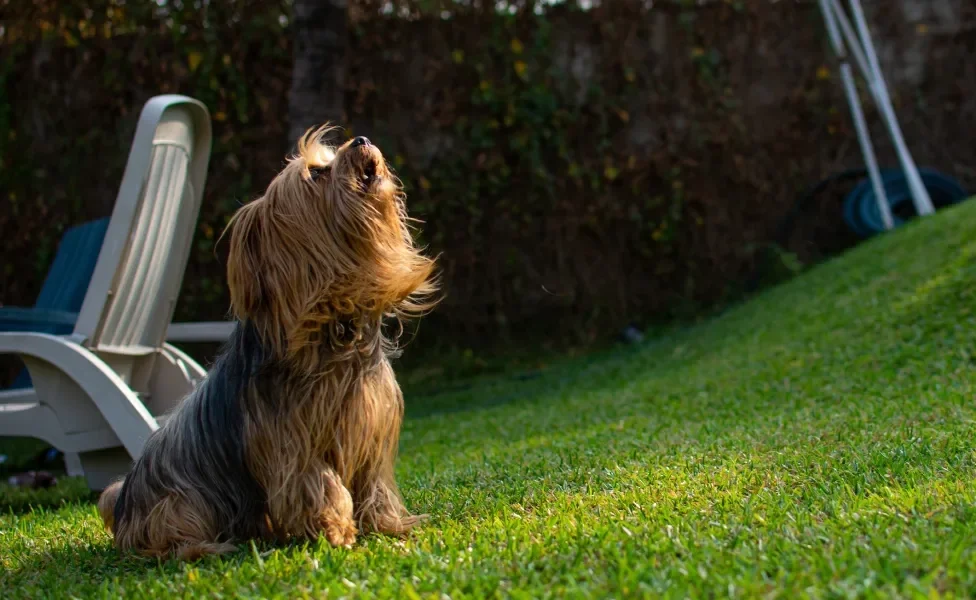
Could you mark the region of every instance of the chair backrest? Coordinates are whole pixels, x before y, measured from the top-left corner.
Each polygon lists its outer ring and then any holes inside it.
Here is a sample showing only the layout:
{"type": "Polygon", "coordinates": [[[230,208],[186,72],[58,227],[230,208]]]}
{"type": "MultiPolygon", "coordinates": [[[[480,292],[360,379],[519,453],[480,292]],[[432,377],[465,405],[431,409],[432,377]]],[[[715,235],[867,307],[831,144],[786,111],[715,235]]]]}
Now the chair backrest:
{"type": "Polygon", "coordinates": [[[102,356],[144,356],[158,351],[165,343],[166,330],[173,316],[199,212],[211,150],[211,129],[209,113],[203,104],[194,99],[177,95],[164,95],[151,98],[142,110],[108,229],[73,334],[74,338],[102,356]]]}
{"type": "Polygon", "coordinates": [[[109,219],[104,218],[84,223],[68,229],[61,239],[54,259],[44,281],[34,306],[38,308],[74,312],[78,312],[84,300],[105,236],[109,219]]]}

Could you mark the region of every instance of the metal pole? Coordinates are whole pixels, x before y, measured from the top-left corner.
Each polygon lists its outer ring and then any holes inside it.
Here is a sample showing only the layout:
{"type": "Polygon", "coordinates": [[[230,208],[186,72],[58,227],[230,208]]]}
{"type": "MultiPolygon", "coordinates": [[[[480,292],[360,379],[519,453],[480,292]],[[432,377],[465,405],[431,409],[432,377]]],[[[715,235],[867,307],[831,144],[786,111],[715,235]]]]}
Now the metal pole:
{"type": "Polygon", "coordinates": [[[834,50],[841,62],[840,67],[842,81],[859,142],[875,195],[875,199],[886,231],[894,228],[893,218],[882,181],[879,168],[877,162],[855,84],[851,67],[848,61],[847,53],[840,35],[834,13],[827,0],[819,0],[822,14],[824,18],[829,37],[834,50]]]}
{"type": "MultiPolygon", "coordinates": [[[[830,16],[833,21],[835,29],[835,35],[842,34],[843,40],[847,45],[846,49],[854,59],[862,75],[868,83],[872,82],[874,78],[874,73],[865,54],[858,36],[850,22],[841,4],[841,0],[831,0],[831,5],[832,11],[830,16]],[[840,34],[837,33],[836,29],[839,24],[840,34]]],[[[875,92],[871,89],[872,96],[875,92]]]]}
{"type": "Polygon", "coordinates": [[[888,128],[907,179],[918,215],[922,216],[931,214],[935,211],[929,195],[925,188],[903,136],[894,111],[870,35],[865,17],[859,0],[850,0],[851,9],[872,74],[871,86],[875,99],[888,128]]]}
{"type": "Polygon", "coordinates": [[[844,62],[840,67],[841,74],[856,131],[870,176],[878,207],[885,229],[890,230],[894,228],[894,224],[890,206],[884,188],[876,158],[870,140],[865,118],[858,97],[850,63],[844,62]]]}

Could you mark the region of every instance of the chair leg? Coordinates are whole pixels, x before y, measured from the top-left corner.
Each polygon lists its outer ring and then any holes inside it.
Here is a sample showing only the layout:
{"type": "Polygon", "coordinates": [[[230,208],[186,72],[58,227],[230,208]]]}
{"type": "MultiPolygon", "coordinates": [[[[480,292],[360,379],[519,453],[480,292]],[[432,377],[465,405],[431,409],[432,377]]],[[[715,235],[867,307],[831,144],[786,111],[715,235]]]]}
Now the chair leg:
{"type": "Polygon", "coordinates": [[[101,492],[112,483],[124,477],[130,471],[133,460],[123,447],[87,452],[79,453],[79,461],[88,485],[90,489],[96,492],[101,492]]]}
{"type": "Polygon", "coordinates": [[[66,452],[64,455],[64,459],[66,474],[70,477],[79,477],[85,475],[85,474],[79,454],[75,452],[66,452]]]}

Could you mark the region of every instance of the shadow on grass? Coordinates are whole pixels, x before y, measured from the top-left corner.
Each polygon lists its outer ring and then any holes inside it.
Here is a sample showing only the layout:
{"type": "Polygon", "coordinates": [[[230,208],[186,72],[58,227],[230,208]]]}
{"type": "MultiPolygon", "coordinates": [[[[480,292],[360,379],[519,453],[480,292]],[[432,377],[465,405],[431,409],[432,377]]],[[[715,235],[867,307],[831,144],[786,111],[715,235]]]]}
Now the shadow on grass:
{"type": "Polygon", "coordinates": [[[285,552],[289,556],[297,554],[321,554],[314,542],[298,541],[280,544],[249,542],[238,544],[238,551],[220,556],[207,556],[192,562],[182,561],[168,557],[164,559],[143,557],[133,553],[119,551],[108,538],[102,537],[93,541],[90,536],[74,536],[68,531],[63,544],[56,548],[32,552],[21,558],[13,557],[14,568],[0,571],[0,590],[5,590],[4,598],[22,597],[31,598],[50,595],[54,591],[65,597],[101,597],[107,592],[109,597],[119,597],[119,589],[140,590],[144,593],[153,587],[162,587],[164,595],[191,586],[198,576],[219,582],[222,573],[237,572],[239,577],[261,585],[272,583],[274,575],[261,573],[265,557],[274,552],[285,552]]]}
{"type": "Polygon", "coordinates": [[[440,385],[432,384],[402,383],[406,400],[406,417],[416,419],[486,410],[519,402],[525,406],[544,404],[552,399],[550,392],[572,385],[578,390],[600,388],[603,382],[599,379],[591,376],[591,367],[595,366],[602,372],[635,367],[631,363],[634,357],[671,341],[671,336],[665,336],[639,345],[619,345],[580,356],[562,358],[545,367],[520,370],[506,374],[495,374],[458,380],[450,380],[440,385]]]}
{"type": "Polygon", "coordinates": [[[68,539],[65,545],[55,549],[33,553],[21,560],[19,566],[0,575],[0,588],[10,590],[11,595],[4,597],[33,597],[56,590],[65,596],[78,597],[93,597],[105,584],[130,586],[158,580],[178,581],[185,578],[187,567],[209,567],[223,570],[220,565],[230,566],[248,558],[247,551],[243,548],[237,553],[220,558],[210,557],[193,564],[183,563],[173,560],[163,561],[120,552],[108,541],[97,543],[86,543],[79,539],[68,539]]]}
{"type": "Polygon", "coordinates": [[[536,382],[544,378],[543,371],[516,374],[512,376],[495,378],[492,383],[488,383],[472,381],[455,383],[438,388],[426,393],[422,391],[415,391],[415,396],[407,402],[406,413],[407,418],[421,418],[487,409],[508,404],[521,399],[530,400],[538,385],[528,388],[522,388],[495,395],[482,394],[483,389],[493,387],[502,387],[507,388],[523,382],[536,382]],[[469,393],[473,393],[481,397],[471,403],[469,393]]]}
{"type": "Polygon", "coordinates": [[[70,504],[85,503],[94,504],[97,500],[97,494],[89,489],[83,478],[67,477],[62,473],[57,473],[58,483],[54,487],[43,489],[29,489],[13,487],[4,483],[0,484],[0,514],[25,514],[38,509],[56,510],[70,504]]]}
{"type": "Polygon", "coordinates": [[[66,596],[80,597],[93,596],[103,583],[118,578],[133,582],[144,581],[178,573],[181,567],[121,554],[108,542],[97,544],[85,543],[80,540],[68,539],[65,546],[31,555],[19,560],[19,566],[0,574],[1,587],[11,595],[5,597],[34,597],[42,592],[49,594],[55,590],[66,596]]]}

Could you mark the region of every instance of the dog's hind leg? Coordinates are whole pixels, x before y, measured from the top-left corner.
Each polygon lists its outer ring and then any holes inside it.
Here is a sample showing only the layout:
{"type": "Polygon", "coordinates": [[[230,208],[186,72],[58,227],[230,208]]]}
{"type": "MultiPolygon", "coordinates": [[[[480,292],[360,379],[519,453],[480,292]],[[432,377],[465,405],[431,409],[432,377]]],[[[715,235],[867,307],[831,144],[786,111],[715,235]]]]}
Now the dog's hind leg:
{"type": "Polygon", "coordinates": [[[186,544],[176,549],[175,554],[180,560],[189,561],[195,561],[207,555],[220,555],[235,552],[238,548],[236,545],[228,543],[196,543],[194,544],[186,544]]]}
{"type": "Polygon", "coordinates": [[[169,495],[160,500],[145,519],[132,523],[119,524],[116,540],[121,548],[132,548],[145,557],[165,558],[171,555],[181,560],[193,561],[210,554],[223,554],[237,550],[237,546],[228,542],[219,540],[217,524],[213,522],[212,512],[200,498],[192,500],[187,495],[169,495]]]}
{"type": "Polygon", "coordinates": [[[109,532],[114,531],[114,525],[115,521],[114,517],[116,505],[123,484],[123,480],[119,480],[109,485],[100,495],[97,504],[97,509],[105,527],[109,532]]]}

